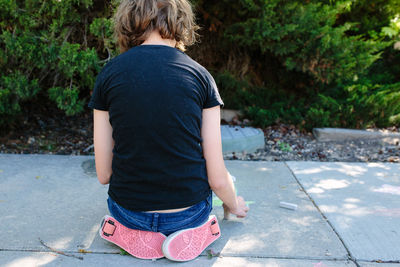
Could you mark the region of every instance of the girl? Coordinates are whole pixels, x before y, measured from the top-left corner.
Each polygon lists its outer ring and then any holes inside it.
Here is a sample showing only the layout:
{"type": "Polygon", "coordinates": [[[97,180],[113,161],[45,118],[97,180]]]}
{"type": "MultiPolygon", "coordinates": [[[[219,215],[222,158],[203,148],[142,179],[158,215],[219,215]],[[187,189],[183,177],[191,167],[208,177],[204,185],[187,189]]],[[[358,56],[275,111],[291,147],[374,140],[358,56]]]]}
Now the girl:
{"type": "Polygon", "coordinates": [[[194,259],[210,244],[220,236],[217,218],[213,215],[209,216],[212,208],[212,190],[223,202],[225,211],[245,218],[248,209],[242,197],[236,197],[234,185],[223,162],[220,129],[220,109],[224,104],[220,97],[214,80],[207,70],[184,53],[185,46],[193,44],[196,38],[194,16],[188,0],[122,0],[115,15],[115,33],[122,53],[108,62],[99,74],[88,106],[94,109],[94,142],[96,169],[100,183],[109,184],[108,205],[111,216],[106,216],[101,225],[100,236],[116,244],[138,258],[153,259],[165,256],[171,260],[182,261],[194,259]]]}

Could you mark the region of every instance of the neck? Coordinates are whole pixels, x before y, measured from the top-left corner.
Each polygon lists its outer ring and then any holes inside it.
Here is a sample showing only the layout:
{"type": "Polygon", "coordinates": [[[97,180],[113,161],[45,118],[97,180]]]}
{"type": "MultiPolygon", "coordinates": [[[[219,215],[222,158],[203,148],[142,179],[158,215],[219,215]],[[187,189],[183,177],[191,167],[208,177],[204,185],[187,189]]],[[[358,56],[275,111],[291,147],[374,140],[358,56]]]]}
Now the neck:
{"type": "Polygon", "coordinates": [[[154,30],[149,36],[142,44],[143,45],[164,45],[174,47],[176,46],[176,40],[168,39],[163,39],[159,33],[158,30],[154,30]]]}

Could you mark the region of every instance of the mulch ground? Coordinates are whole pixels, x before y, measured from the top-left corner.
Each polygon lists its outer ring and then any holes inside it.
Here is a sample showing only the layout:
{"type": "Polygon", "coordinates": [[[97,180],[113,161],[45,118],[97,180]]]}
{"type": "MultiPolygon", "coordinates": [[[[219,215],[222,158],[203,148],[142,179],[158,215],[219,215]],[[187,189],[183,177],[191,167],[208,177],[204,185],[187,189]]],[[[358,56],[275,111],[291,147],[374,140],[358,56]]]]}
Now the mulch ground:
{"type": "Polygon", "coordinates": [[[91,111],[89,110],[77,116],[66,116],[59,112],[55,111],[45,116],[36,114],[34,115],[28,115],[23,119],[21,124],[14,126],[14,129],[0,136],[0,153],[7,153],[30,154],[34,153],[41,154],[76,155],[88,155],[93,154],[93,124],[91,111]]]}
{"type": "MultiPolygon", "coordinates": [[[[278,124],[280,125],[269,126],[263,129],[266,143],[265,148],[250,154],[225,154],[224,159],[243,160],[255,160],[278,161],[297,160],[320,161],[374,162],[400,162],[400,144],[386,144],[374,141],[323,142],[316,141],[311,132],[301,131],[292,125],[278,124]]],[[[93,131],[92,110],[86,110],[78,116],[69,117],[57,110],[47,110],[43,109],[38,112],[33,111],[21,119],[22,123],[15,125],[12,130],[0,135],[0,153],[27,154],[87,155],[93,155],[93,131]]],[[[400,132],[397,127],[389,127],[383,130],[394,132],[400,132]]],[[[236,120],[233,124],[248,124],[248,121],[244,123],[236,120]]]]}

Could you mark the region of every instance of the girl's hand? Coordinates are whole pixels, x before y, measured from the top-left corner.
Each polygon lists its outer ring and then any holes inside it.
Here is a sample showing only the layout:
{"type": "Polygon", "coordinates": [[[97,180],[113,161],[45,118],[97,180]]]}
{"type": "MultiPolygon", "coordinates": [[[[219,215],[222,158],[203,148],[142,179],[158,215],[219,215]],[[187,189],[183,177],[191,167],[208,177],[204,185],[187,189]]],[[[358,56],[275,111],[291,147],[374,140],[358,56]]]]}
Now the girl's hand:
{"type": "Polygon", "coordinates": [[[243,198],[244,197],[238,196],[237,198],[238,204],[236,210],[232,210],[228,208],[225,204],[222,205],[224,209],[224,218],[228,220],[228,216],[230,213],[236,215],[238,219],[239,218],[243,218],[247,216],[247,212],[249,211],[249,207],[246,204],[243,198]]]}

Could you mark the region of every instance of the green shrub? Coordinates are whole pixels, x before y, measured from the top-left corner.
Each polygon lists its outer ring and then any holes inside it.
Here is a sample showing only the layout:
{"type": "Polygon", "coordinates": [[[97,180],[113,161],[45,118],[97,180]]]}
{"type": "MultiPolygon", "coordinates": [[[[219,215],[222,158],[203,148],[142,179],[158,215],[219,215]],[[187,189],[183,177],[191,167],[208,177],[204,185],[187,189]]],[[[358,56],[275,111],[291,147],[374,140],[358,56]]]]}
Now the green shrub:
{"type": "MultiPolygon", "coordinates": [[[[60,109],[65,111],[66,115],[74,115],[82,111],[94,82],[96,76],[104,62],[99,61],[98,52],[92,47],[104,41],[103,46],[113,50],[111,41],[104,42],[108,38],[110,25],[106,23],[104,18],[100,21],[94,18],[100,12],[93,12],[93,0],[38,1],[28,0],[23,1],[7,0],[0,0],[0,15],[1,19],[0,28],[0,124],[2,128],[10,125],[24,109],[23,104],[34,101],[38,105],[55,105],[60,109]],[[99,35],[103,37],[96,40],[99,35]],[[107,25],[102,27],[102,23],[107,25]]],[[[101,13],[107,11],[103,9],[101,13]]]]}
{"type": "Polygon", "coordinates": [[[37,79],[29,81],[27,78],[18,71],[15,73],[13,73],[8,76],[3,75],[0,79],[0,126],[10,122],[12,119],[14,114],[21,112],[20,102],[28,100],[35,96],[40,89],[37,79]]]}
{"type": "MultiPolygon", "coordinates": [[[[400,6],[391,0],[379,0],[380,9],[376,9],[377,3],[368,1],[294,1],[273,0],[269,1],[247,0],[233,2],[225,0],[212,5],[207,1],[198,1],[203,5],[208,4],[214,8],[209,8],[205,14],[211,31],[216,29],[224,33],[219,40],[225,50],[237,52],[236,46],[240,47],[241,54],[250,55],[252,59],[246,69],[250,70],[243,77],[236,74],[228,64],[215,66],[219,69],[231,72],[231,78],[224,73],[217,81],[227,106],[244,110],[246,115],[258,126],[270,125],[276,122],[294,123],[307,129],[326,126],[335,127],[352,127],[385,126],[398,122],[397,101],[398,84],[400,76],[400,58],[399,51],[393,50],[392,45],[398,38],[400,29],[399,20],[394,19],[400,12],[400,6]]],[[[234,55],[228,53],[224,61],[228,62],[234,55]]]]}
{"type": "Polygon", "coordinates": [[[378,59],[381,50],[391,43],[363,39],[361,35],[349,36],[345,33],[352,29],[356,24],[347,22],[342,25],[336,25],[336,17],[344,10],[342,5],[331,6],[318,3],[311,3],[305,4],[299,1],[291,1],[273,0],[271,1],[243,1],[242,8],[248,12],[246,20],[235,23],[228,27],[225,34],[229,39],[245,47],[258,47],[262,53],[268,52],[276,56],[287,69],[306,73],[318,81],[325,83],[351,81],[357,75],[364,73],[372,63],[378,59]]]}
{"type": "MultiPolygon", "coordinates": [[[[195,0],[195,5],[204,38],[199,46],[194,46],[187,52],[213,72],[227,108],[241,109],[248,118],[252,119],[255,126],[265,126],[280,122],[294,124],[309,129],[320,126],[347,127],[386,126],[400,123],[399,99],[400,67],[400,51],[393,49],[393,43],[399,41],[400,21],[396,17],[400,12],[400,4],[394,0],[367,1],[341,0],[306,1],[292,0],[247,0],[231,1],[195,0]]],[[[92,89],[95,77],[103,65],[118,54],[112,35],[112,24],[111,15],[119,0],[20,0],[0,0],[0,125],[2,129],[16,123],[19,114],[26,112],[24,106],[30,104],[56,107],[70,116],[83,111],[92,89]]]]}

